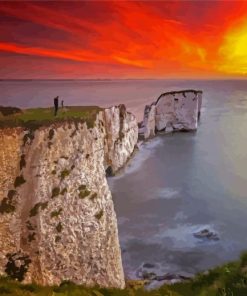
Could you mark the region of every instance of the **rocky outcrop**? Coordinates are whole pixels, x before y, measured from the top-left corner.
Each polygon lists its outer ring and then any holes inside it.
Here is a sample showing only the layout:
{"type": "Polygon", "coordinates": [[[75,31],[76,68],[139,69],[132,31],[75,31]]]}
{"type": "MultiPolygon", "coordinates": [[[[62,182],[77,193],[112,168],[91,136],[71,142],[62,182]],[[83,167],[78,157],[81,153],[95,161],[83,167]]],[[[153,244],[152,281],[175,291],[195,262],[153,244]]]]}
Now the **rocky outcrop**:
{"type": "Polygon", "coordinates": [[[202,91],[190,90],[184,90],[182,91],[168,92],[160,95],[157,101],[145,107],[143,123],[140,131],[144,136],[145,140],[146,139],[155,135],[155,131],[164,131],[168,133],[175,131],[184,130],[188,131],[197,129],[198,119],[200,115],[201,108],[202,102],[202,91]]]}
{"type": "Polygon", "coordinates": [[[0,239],[0,274],[4,274],[25,282],[34,282],[42,284],[58,284],[65,279],[81,284],[123,288],[125,284],[120,251],[116,218],[111,193],[107,183],[105,171],[110,168],[113,173],[125,164],[133,151],[138,137],[138,129],[135,117],[126,111],[122,105],[99,111],[93,128],[88,128],[86,123],[69,121],[55,124],[33,130],[27,130],[23,128],[6,128],[0,129],[0,239]]]}

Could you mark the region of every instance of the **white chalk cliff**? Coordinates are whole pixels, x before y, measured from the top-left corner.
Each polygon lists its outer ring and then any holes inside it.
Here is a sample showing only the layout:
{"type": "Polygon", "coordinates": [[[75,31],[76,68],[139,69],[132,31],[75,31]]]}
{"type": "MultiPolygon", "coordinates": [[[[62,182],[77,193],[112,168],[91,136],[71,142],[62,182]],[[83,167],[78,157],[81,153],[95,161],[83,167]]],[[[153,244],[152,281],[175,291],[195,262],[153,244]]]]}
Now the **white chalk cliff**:
{"type": "Polygon", "coordinates": [[[112,197],[107,182],[105,170],[113,173],[123,166],[132,153],[137,142],[138,134],[138,129],[135,117],[126,111],[124,105],[99,111],[93,128],[88,128],[86,123],[69,121],[41,127],[33,131],[19,127],[0,129],[0,264],[0,274],[14,277],[29,282],[34,282],[42,284],[58,284],[65,279],[81,284],[123,288],[125,284],[118,235],[117,224],[112,197]]]}
{"type": "Polygon", "coordinates": [[[145,139],[154,136],[156,131],[164,131],[168,133],[170,132],[182,130],[196,130],[198,123],[198,119],[200,115],[202,102],[202,91],[190,90],[184,90],[180,91],[168,92],[160,95],[156,102],[146,106],[144,112],[144,117],[142,126],[139,133],[143,133],[145,139]]]}

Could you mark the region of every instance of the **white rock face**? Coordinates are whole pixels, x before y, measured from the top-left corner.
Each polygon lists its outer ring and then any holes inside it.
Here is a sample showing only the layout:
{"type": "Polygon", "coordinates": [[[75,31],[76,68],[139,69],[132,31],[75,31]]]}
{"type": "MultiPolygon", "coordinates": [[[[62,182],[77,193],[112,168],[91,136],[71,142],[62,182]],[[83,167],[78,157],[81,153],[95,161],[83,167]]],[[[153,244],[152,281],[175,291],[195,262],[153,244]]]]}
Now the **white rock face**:
{"type": "Polygon", "coordinates": [[[202,92],[193,90],[186,90],[182,91],[172,92],[165,93],[160,96],[157,101],[150,106],[146,106],[144,113],[144,118],[143,122],[144,130],[144,136],[146,139],[153,135],[154,130],[160,131],[171,132],[179,130],[196,130],[202,102],[202,92]],[[155,113],[155,120],[154,118],[155,113]]]}
{"type": "Polygon", "coordinates": [[[151,137],[155,136],[155,120],[156,106],[154,105],[148,106],[150,105],[146,105],[145,107],[144,114],[144,118],[143,122],[144,128],[144,136],[146,139],[151,137]]]}
{"type": "Polygon", "coordinates": [[[97,117],[94,128],[88,129],[85,123],[66,122],[38,129],[24,146],[23,143],[24,131],[19,129],[4,129],[0,130],[2,149],[0,153],[0,172],[2,189],[0,193],[0,238],[0,274],[6,274],[6,267],[10,266],[11,262],[15,264],[18,277],[21,265],[27,269],[23,276],[25,282],[34,282],[46,285],[59,284],[63,279],[90,286],[94,285],[123,288],[125,284],[118,235],[117,223],[111,193],[108,186],[105,174],[105,169],[110,166],[113,172],[122,167],[133,151],[137,141],[138,133],[137,123],[134,116],[127,112],[123,106],[119,106],[100,111],[97,117]],[[5,197],[8,202],[14,205],[14,210],[4,212],[3,201],[5,197]],[[23,176],[24,183],[15,187],[14,183],[17,176],[23,176]],[[9,197],[11,190],[15,193],[10,201],[9,197]]]}
{"type": "Polygon", "coordinates": [[[124,105],[121,105],[117,107],[112,107],[108,109],[105,109],[104,113],[106,126],[107,140],[106,154],[107,158],[106,161],[108,166],[110,166],[113,172],[115,172],[124,165],[129,158],[133,151],[138,139],[138,128],[135,116],[127,111],[124,105]]]}

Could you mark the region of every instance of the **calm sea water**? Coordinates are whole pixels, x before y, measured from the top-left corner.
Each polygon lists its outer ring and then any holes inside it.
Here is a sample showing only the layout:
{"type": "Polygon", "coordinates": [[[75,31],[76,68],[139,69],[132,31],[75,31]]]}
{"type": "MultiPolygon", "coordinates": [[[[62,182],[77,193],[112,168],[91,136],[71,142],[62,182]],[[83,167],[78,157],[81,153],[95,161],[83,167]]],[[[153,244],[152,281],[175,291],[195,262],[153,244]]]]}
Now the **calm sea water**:
{"type": "Polygon", "coordinates": [[[177,81],[148,80],[146,81],[74,81],[4,82],[0,82],[0,104],[13,105],[24,107],[49,106],[54,96],[59,95],[69,105],[85,104],[107,106],[124,103],[141,119],[144,104],[154,101],[161,92],[186,88],[196,88],[204,90],[202,115],[198,131],[194,133],[179,133],[171,135],[161,135],[143,145],[140,151],[136,154],[122,173],[109,180],[113,195],[118,218],[120,239],[125,272],[128,277],[135,277],[135,271],[144,263],[156,264],[158,273],[182,271],[192,273],[204,270],[224,262],[237,258],[242,251],[247,249],[246,225],[247,221],[247,81],[177,81]],[[217,232],[220,238],[218,241],[200,240],[194,237],[193,233],[205,228],[217,232]]]}

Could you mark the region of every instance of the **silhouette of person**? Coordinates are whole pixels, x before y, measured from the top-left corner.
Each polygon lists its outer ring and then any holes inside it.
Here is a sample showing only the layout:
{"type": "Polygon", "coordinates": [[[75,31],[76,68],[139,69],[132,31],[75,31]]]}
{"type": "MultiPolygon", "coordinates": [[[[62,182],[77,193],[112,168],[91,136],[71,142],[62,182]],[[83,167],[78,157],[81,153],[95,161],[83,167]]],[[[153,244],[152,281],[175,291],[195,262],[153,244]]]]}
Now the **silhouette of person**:
{"type": "Polygon", "coordinates": [[[64,101],[62,99],[61,105],[63,109],[64,107],[64,101]]]}
{"type": "Polygon", "coordinates": [[[58,96],[54,98],[54,109],[55,107],[54,112],[55,117],[57,115],[59,103],[58,100],[59,97],[58,96]]]}

